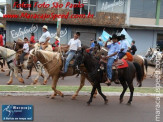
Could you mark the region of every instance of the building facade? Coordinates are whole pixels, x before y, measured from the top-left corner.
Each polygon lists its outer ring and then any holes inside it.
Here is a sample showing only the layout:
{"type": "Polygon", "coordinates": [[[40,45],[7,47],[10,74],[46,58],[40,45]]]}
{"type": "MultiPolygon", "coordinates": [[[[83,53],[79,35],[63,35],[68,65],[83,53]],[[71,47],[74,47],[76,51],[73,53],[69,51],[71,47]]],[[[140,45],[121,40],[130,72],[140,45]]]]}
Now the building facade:
{"type": "MultiPolygon", "coordinates": [[[[68,13],[71,15],[80,15],[82,14],[87,16],[89,13],[95,16],[92,18],[74,18],[62,19],[61,38],[61,43],[66,44],[76,31],[81,32],[80,41],[81,39],[82,44],[89,45],[91,39],[97,40],[99,36],[101,36],[102,32],[104,28],[110,34],[117,33],[121,32],[124,27],[129,34],[136,42],[138,50],[138,54],[144,55],[146,51],[149,47],[155,47],[158,41],[160,45],[161,40],[163,41],[162,37],[163,31],[163,13],[163,0],[62,0],[63,5],[66,5],[68,1],[73,4],[77,4],[79,3],[84,4],[84,8],[71,8],[70,6],[66,8],[64,6],[61,10],[62,14],[68,13]]],[[[27,13],[26,17],[18,18],[3,18],[6,22],[6,39],[8,43],[11,43],[19,38],[30,37],[30,33],[35,32],[35,39],[38,40],[42,33],[42,26],[47,25],[52,36],[51,43],[53,43],[56,35],[57,19],[52,19],[48,18],[42,19],[36,19],[31,17],[27,17],[28,15],[35,14],[50,14],[52,13],[57,14],[58,10],[57,8],[42,8],[44,7],[39,8],[34,6],[37,0],[8,0],[6,6],[6,15],[16,15],[20,16],[24,13],[27,13]],[[24,3],[33,5],[29,8],[19,8],[14,5],[15,1],[18,4],[24,3]]],[[[39,0],[37,4],[48,4],[53,7],[53,2],[57,2],[59,0],[39,0]]]]}

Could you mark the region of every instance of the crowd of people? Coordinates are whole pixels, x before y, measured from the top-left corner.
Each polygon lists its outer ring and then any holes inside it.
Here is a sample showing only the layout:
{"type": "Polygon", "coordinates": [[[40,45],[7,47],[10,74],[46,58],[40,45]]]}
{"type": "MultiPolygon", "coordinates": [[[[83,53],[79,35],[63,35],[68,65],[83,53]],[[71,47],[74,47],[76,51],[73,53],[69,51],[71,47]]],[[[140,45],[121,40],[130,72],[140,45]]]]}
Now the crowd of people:
{"type": "MultiPolygon", "coordinates": [[[[98,45],[101,47],[105,47],[109,49],[108,51],[108,55],[106,56],[102,56],[103,61],[104,60],[107,60],[107,72],[108,80],[104,83],[109,84],[111,83],[112,75],[112,66],[116,59],[121,59],[126,55],[135,55],[135,53],[137,50],[136,45],[135,47],[135,42],[133,39],[131,47],[128,47],[125,39],[125,35],[118,36],[115,34],[113,34],[112,37],[111,37],[104,43],[101,37],[100,36],[98,41],[93,40],[92,38],[91,43],[91,44],[89,48],[86,50],[89,50],[89,53],[93,53],[92,52],[96,45],[98,45]]],[[[77,51],[81,49],[81,42],[79,38],[80,38],[80,32],[76,32],[74,35],[74,37],[69,41],[67,46],[61,46],[61,48],[69,48],[69,51],[65,54],[67,54],[66,61],[64,65],[64,70],[60,72],[62,76],[63,75],[67,72],[70,61],[72,60],[77,51]]],[[[39,40],[38,41],[39,46],[40,44],[40,49],[50,51],[56,50],[54,49],[59,46],[59,37],[55,36],[55,41],[51,46],[50,42],[51,36],[46,25],[45,24],[42,28],[43,33],[39,40]]],[[[27,37],[24,38],[24,44],[22,49],[18,51],[22,51],[21,55],[20,56],[20,66],[24,65],[23,64],[24,57],[28,52],[29,54],[29,43],[31,44],[35,44],[36,42],[35,38],[34,33],[31,33],[31,36],[29,41],[27,37]]],[[[0,36],[0,46],[3,46],[3,39],[1,33],[0,36]]]]}

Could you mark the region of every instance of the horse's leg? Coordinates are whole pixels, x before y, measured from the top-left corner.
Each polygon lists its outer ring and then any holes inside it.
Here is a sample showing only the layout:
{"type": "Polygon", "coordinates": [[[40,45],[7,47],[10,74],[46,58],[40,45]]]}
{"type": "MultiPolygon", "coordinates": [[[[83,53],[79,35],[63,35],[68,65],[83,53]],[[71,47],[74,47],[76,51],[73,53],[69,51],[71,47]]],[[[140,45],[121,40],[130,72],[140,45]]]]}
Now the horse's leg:
{"type": "Polygon", "coordinates": [[[64,97],[63,93],[60,92],[62,91],[57,90],[56,87],[59,77],[60,76],[52,76],[53,81],[52,86],[53,91],[54,89],[54,93],[55,94],[51,95],[51,99],[54,99],[57,94],[58,94],[62,97],[64,97]]]}
{"type": "MultiPolygon", "coordinates": [[[[94,94],[93,97],[96,98],[97,94],[97,89],[96,89],[94,94]]],[[[93,86],[94,85],[92,81],[91,83],[91,80],[87,77],[87,79],[91,84],[93,86]]]]}
{"type": "Polygon", "coordinates": [[[24,83],[24,82],[23,78],[19,77],[18,76],[18,68],[15,68],[14,71],[15,78],[17,78],[20,83],[24,83]]]}
{"type": "Polygon", "coordinates": [[[132,80],[133,81],[128,81],[127,83],[130,90],[130,97],[128,103],[128,104],[132,104],[131,103],[133,99],[134,87],[132,82],[134,81],[132,80]]]}
{"type": "Polygon", "coordinates": [[[32,67],[29,71],[29,73],[26,79],[29,79],[31,77],[32,69],[32,67]]]}
{"type": "Polygon", "coordinates": [[[41,75],[39,74],[41,73],[37,72],[37,75],[33,82],[33,85],[37,84],[39,76],[41,75]]]}
{"type": "Polygon", "coordinates": [[[10,78],[8,82],[7,81],[7,85],[11,85],[13,81],[13,70],[10,70],[9,74],[10,72],[10,78]]]}
{"type": "Polygon", "coordinates": [[[102,85],[98,84],[97,87],[98,92],[103,98],[105,102],[106,105],[108,102],[108,100],[106,96],[102,93],[101,86],[102,85]]]}
{"type": "Polygon", "coordinates": [[[128,87],[126,83],[127,82],[122,79],[120,79],[120,82],[123,88],[123,90],[120,96],[120,103],[124,102],[123,101],[123,97],[128,87]]]}
{"type": "Polygon", "coordinates": [[[85,83],[85,77],[82,73],[81,75],[80,80],[80,85],[78,89],[74,95],[73,94],[72,99],[73,99],[77,98],[75,97],[78,96],[79,91],[82,89],[85,83]]]}
{"type": "Polygon", "coordinates": [[[6,76],[10,76],[10,70],[6,75],[6,76]]]}
{"type": "Polygon", "coordinates": [[[89,106],[92,101],[93,97],[93,96],[96,90],[96,86],[94,85],[92,89],[90,98],[88,102],[87,103],[89,106]]]}
{"type": "Polygon", "coordinates": [[[46,76],[47,72],[45,70],[43,71],[44,79],[43,85],[46,85],[47,83],[47,82],[49,75],[48,77],[46,76]]]}
{"type": "Polygon", "coordinates": [[[3,64],[4,63],[0,62],[1,67],[1,71],[4,72],[6,71],[3,69],[3,64]]]}

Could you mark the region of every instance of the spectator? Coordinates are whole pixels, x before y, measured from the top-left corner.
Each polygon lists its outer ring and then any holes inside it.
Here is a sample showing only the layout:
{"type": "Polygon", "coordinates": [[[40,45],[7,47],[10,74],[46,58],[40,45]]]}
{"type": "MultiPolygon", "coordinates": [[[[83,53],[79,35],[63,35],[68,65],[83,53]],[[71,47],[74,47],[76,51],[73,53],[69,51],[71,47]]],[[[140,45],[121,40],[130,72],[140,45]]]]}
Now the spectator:
{"type": "Polygon", "coordinates": [[[3,36],[0,32],[0,46],[3,46],[3,36]]]}
{"type": "Polygon", "coordinates": [[[35,44],[35,40],[34,33],[31,33],[30,44],[35,44]]]}
{"type": "Polygon", "coordinates": [[[134,55],[136,54],[134,53],[138,50],[137,49],[135,45],[135,41],[133,40],[131,45],[132,45],[130,49],[131,54],[134,55]]]}

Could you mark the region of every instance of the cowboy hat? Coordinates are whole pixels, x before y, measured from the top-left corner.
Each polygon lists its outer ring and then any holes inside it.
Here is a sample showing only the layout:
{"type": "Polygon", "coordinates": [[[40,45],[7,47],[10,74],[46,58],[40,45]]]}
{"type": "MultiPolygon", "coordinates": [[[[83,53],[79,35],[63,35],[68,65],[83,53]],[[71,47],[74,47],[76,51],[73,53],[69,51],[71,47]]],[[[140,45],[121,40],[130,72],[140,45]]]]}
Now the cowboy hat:
{"type": "Polygon", "coordinates": [[[59,40],[59,37],[57,36],[54,38],[57,40],[59,40]]]}
{"type": "Polygon", "coordinates": [[[120,36],[122,39],[126,39],[124,34],[120,34],[122,35],[120,36]]]}
{"type": "Polygon", "coordinates": [[[118,36],[115,34],[113,34],[111,38],[110,36],[111,41],[113,39],[118,39],[118,36]]]}
{"type": "Polygon", "coordinates": [[[41,27],[45,29],[48,30],[48,26],[44,25],[45,26],[41,27]]]}

